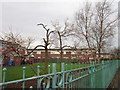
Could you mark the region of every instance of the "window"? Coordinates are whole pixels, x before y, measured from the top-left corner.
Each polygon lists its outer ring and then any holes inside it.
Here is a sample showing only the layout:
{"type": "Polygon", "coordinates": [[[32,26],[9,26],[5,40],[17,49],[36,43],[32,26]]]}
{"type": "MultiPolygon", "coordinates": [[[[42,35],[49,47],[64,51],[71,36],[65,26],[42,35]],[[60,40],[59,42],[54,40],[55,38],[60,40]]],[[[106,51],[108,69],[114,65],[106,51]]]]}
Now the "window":
{"type": "Polygon", "coordinates": [[[65,50],[64,52],[63,50],[63,54],[66,54],[65,50]]]}
{"type": "Polygon", "coordinates": [[[41,54],[41,51],[37,51],[37,54],[41,54]]]}
{"type": "Polygon", "coordinates": [[[81,54],[85,54],[85,52],[81,52],[81,54]]]}
{"type": "Polygon", "coordinates": [[[76,54],[76,52],[71,52],[71,54],[76,54]]]}
{"type": "Polygon", "coordinates": [[[89,59],[92,60],[94,58],[90,57],[89,59]]]}
{"type": "Polygon", "coordinates": [[[39,56],[38,58],[40,58],[39,56]]]}
{"type": "Polygon", "coordinates": [[[68,59],[68,57],[63,57],[66,59],[68,59]]]}
{"type": "Polygon", "coordinates": [[[54,54],[61,54],[57,51],[52,51],[49,53],[54,54]]]}

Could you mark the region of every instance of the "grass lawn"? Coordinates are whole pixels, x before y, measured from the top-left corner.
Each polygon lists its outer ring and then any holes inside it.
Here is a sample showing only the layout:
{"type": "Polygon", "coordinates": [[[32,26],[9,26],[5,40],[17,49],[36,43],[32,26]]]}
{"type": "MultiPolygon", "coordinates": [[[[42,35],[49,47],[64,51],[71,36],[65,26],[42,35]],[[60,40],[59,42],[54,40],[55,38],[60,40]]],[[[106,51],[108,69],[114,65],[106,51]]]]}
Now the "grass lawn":
{"type": "MultiPolygon", "coordinates": [[[[24,67],[26,67],[26,78],[35,76],[34,72],[33,71],[30,67],[29,65],[22,65],[21,66],[7,67],[5,68],[7,68],[6,75],[6,82],[15,80],[22,79],[22,74],[23,72],[22,67],[26,66],[24,67]]],[[[65,71],[67,69],[68,70],[78,68],[85,67],[89,65],[78,64],[74,64],[70,65],[72,64],[68,64],[66,65],[65,63],[65,71]]],[[[44,74],[44,63],[38,63],[31,65],[33,66],[35,71],[37,71],[37,67],[39,64],[40,68],[40,73],[41,75],[44,74]]],[[[60,64],[57,64],[57,65],[56,69],[58,73],[60,70],[60,64]]],[[[50,73],[52,73],[52,63],[49,63],[50,67],[50,73]]]]}

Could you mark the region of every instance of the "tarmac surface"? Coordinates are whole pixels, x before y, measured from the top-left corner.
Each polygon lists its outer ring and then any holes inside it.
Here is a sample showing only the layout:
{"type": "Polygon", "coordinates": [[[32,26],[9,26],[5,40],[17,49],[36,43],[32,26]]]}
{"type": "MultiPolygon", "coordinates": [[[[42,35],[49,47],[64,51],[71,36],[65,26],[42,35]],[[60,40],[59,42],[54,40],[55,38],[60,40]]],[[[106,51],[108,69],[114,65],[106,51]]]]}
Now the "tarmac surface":
{"type": "Polygon", "coordinates": [[[107,89],[113,88],[117,88],[115,89],[120,90],[120,68],[119,68],[116,73],[112,81],[108,87],[107,89]]]}

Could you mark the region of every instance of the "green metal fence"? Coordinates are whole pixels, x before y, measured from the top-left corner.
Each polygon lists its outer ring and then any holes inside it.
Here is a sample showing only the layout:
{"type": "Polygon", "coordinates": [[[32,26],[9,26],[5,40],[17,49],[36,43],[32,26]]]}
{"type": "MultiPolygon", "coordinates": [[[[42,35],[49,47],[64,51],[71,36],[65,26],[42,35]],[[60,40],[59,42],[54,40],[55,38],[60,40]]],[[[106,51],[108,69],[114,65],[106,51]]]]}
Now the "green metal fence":
{"type": "Polygon", "coordinates": [[[72,69],[72,66],[74,66],[74,64],[71,64],[71,69],[73,70],[68,70],[67,68],[67,64],[62,63],[61,66],[61,72],[57,72],[56,69],[56,63],[53,63],[52,66],[52,74],[50,71],[50,66],[48,66],[48,70],[49,74],[40,76],[40,68],[38,65],[37,70],[38,76],[33,77],[29,78],[25,78],[25,72],[27,68],[23,67],[23,79],[7,82],[5,82],[6,74],[6,68],[3,68],[3,83],[0,84],[0,87],[4,90],[6,88],[10,88],[11,86],[15,88],[23,88],[23,90],[24,90],[24,88],[57,88],[107,88],[114,76],[117,70],[120,66],[120,61],[118,60],[112,60],[110,61],[92,62],[88,65],[85,67],[79,68],[79,66],[78,65],[76,69],[72,69]]]}

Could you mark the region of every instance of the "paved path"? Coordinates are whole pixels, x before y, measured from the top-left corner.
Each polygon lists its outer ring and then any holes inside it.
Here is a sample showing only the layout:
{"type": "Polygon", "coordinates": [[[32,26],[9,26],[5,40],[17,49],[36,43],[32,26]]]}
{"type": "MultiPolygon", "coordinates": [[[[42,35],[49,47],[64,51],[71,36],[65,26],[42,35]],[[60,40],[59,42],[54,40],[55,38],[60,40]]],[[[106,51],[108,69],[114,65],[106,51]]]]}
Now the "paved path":
{"type": "Polygon", "coordinates": [[[111,88],[119,88],[119,90],[120,90],[120,68],[119,68],[114,77],[108,88],[108,89],[111,88]]]}

